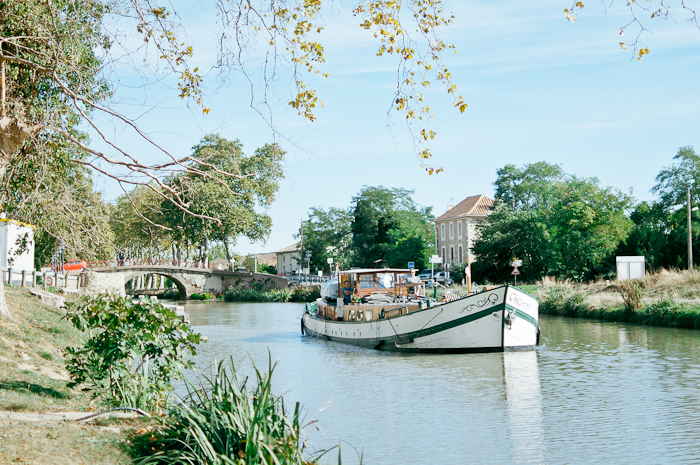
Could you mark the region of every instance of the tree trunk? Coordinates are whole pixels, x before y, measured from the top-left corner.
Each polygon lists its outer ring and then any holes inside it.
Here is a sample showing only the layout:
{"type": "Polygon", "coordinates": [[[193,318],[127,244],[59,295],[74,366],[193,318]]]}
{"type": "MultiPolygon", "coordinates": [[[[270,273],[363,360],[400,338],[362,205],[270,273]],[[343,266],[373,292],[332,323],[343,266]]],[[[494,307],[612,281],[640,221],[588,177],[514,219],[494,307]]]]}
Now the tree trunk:
{"type": "Polygon", "coordinates": [[[204,269],[208,268],[208,263],[210,251],[210,243],[208,239],[209,238],[205,238],[202,243],[202,260],[204,269]]]}
{"type": "Polygon", "coordinates": [[[224,246],[228,262],[230,265],[232,258],[232,246],[228,240],[226,238],[224,241],[224,246]]]}
{"type": "MultiPolygon", "coordinates": [[[[36,134],[40,129],[40,127],[29,127],[16,120],[17,119],[5,115],[5,109],[4,92],[5,84],[4,67],[3,65],[2,85],[3,89],[2,104],[2,112],[0,115],[0,177],[4,176],[8,167],[12,157],[21,147],[24,143],[26,139],[36,134]]],[[[0,316],[8,318],[12,317],[5,298],[4,280],[0,285],[0,316]]]]}

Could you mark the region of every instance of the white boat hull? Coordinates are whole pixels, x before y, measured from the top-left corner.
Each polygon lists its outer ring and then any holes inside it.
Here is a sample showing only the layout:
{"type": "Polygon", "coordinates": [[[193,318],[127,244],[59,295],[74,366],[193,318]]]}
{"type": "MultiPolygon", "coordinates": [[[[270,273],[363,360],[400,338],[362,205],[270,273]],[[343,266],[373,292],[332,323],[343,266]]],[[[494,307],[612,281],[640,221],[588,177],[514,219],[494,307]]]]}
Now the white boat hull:
{"type": "Polygon", "coordinates": [[[484,352],[534,349],[538,342],[538,302],[534,298],[514,287],[508,285],[402,315],[370,321],[334,321],[320,318],[314,313],[306,311],[302,319],[302,331],[312,337],[341,342],[382,350],[413,352],[484,352]]]}

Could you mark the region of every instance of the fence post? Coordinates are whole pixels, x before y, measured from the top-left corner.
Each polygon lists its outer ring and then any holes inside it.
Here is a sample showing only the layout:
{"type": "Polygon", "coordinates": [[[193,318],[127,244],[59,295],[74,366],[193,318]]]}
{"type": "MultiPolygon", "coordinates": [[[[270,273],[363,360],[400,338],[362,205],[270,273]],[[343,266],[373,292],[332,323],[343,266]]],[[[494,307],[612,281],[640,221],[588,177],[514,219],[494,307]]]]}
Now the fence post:
{"type": "Polygon", "coordinates": [[[21,274],[22,278],[21,286],[24,287],[25,285],[26,274],[26,270],[23,269],[21,274]]]}
{"type": "Polygon", "coordinates": [[[42,274],[42,285],[44,290],[46,290],[46,272],[45,270],[42,274]]]}
{"type": "Polygon", "coordinates": [[[8,280],[7,284],[12,285],[12,279],[13,269],[12,267],[8,267],[8,280]]]}
{"type": "Polygon", "coordinates": [[[38,271],[34,270],[32,272],[32,288],[35,288],[36,286],[37,276],[37,272],[38,271]]]}

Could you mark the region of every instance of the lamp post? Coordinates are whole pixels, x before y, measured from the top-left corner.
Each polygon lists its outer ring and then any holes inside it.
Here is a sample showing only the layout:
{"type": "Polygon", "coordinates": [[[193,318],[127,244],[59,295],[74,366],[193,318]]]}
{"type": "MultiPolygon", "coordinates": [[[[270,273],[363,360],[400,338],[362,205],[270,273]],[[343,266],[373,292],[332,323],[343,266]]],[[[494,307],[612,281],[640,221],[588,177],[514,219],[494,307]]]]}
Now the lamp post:
{"type": "Polygon", "coordinates": [[[691,204],[690,187],[687,187],[687,227],[688,231],[687,235],[688,247],[688,270],[691,271],[693,270],[693,265],[692,242],[692,232],[691,211],[697,211],[698,207],[691,208],[691,204]]]}

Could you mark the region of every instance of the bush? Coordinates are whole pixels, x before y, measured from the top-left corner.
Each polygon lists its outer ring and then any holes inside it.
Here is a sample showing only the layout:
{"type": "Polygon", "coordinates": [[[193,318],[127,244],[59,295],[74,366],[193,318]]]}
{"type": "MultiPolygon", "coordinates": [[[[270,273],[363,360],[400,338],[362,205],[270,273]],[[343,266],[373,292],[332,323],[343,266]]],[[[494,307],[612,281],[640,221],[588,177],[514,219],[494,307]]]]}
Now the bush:
{"type": "Polygon", "coordinates": [[[275,366],[271,362],[265,375],[255,368],[257,386],[249,393],[247,386],[247,378],[241,382],[237,377],[234,363],[229,359],[228,371],[222,361],[214,373],[206,380],[209,385],[206,389],[187,382],[188,395],[171,410],[169,417],[154,429],[131,437],[133,461],[139,465],[171,464],[175,463],[190,464],[308,464],[316,462],[318,458],[304,459],[305,449],[300,422],[300,406],[297,402],[292,416],[287,416],[282,397],[273,395],[271,389],[271,379],[275,366]]]}
{"type": "Polygon", "coordinates": [[[623,299],[625,308],[628,313],[634,313],[643,307],[643,297],[642,284],[636,281],[628,280],[623,282],[619,291],[623,299]]]}
{"type": "Polygon", "coordinates": [[[195,293],[191,294],[190,299],[193,300],[209,300],[215,298],[211,294],[207,292],[202,292],[204,293],[195,293]]]}
{"type": "Polygon", "coordinates": [[[160,299],[173,300],[178,300],[180,296],[179,291],[180,290],[174,289],[168,289],[159,296],[160,299]]]}
{"type": "Polygon", "coordinates": [[[576,316],[576,314],[584,309],[585,296],[583,292],[564,287],[553,287],[546,289],[545,298],[540,301],[540,311],[544,314],[556,314],[568,316],[576,316]]]}
{"type": "Polygon", "coordinates": [[[88,331],[90,335],[83,347],[66,347],[66,367],[72,378],[69,387],[82,386],[82,390],[91,393],[94,398],[100,398],[107,406],[140,408],[152,412],[162,410],[172,389],[172,383],[181,378],[181,370],[192,368],[194,363],[187,359],[187,354],[195,356],[197,344],[207,339],[196,333],[171,310],[144,296],[135,303],[129,298],[122,298],[115,295],[101,295],[96,297],[84,296],[77,301],[67,303],[67,318],[79,330],[88,331]]]}
{"type": "Polygon", "coordinates": [[[291,296],[291,302],[313,302],[320,297],[320,286],[307,287],[299,286],[294,289],[291,296]]]}

